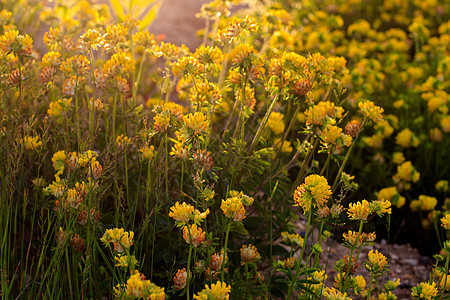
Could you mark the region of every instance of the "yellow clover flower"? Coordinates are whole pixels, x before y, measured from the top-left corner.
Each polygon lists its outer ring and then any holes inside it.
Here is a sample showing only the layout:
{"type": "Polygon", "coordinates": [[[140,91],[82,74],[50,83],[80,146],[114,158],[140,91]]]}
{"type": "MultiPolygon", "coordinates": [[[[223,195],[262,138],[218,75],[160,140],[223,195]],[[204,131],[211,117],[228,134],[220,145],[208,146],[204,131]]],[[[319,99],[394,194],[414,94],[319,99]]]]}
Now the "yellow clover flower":
{"type": "Polygon", "coordinates": [[[305,212],[309,211],[311,205],[319,208],[325,205],[331,194],[331,189],[328,183],[326,178],[319,175],[313,174],[306,177],[304,183],[299,186],[296,190],[294,194],[294,206],[301,206],[304,211],[305,212]]]}

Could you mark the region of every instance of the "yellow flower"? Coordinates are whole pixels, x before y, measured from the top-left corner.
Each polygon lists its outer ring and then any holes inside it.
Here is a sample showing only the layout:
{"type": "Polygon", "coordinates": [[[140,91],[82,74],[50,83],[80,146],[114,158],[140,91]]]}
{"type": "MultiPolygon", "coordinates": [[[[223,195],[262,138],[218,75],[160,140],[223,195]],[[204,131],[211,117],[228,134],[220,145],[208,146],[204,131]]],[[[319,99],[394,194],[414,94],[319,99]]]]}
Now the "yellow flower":
{"type": "Polygon", "coordinates": [[[25,136],[23,140],[23,144],[24,144],[26,150],[37,150],[41,145],[42,147],[42,140],[41,142],[38,136],[30,137],[32,136],[25,136]]]}
{"type": "Polygon", "coordinates": [[[186,242],[186,243],[191,244],[195,247],[197,247],[204,242],[206,237],[206,233],[202,231],[202,228],[197,226],[196,224],[191,224],[193,225],[188,225],[183,228],[183,237],[186,242]],[[190,235],[189,237],[189,233],[190,231],[190,235]]]}
{"type": "Polygon", "coordinates": [[[326,287],[328,288],[325,288],[323,295],[324,296],[326,300],[351,300],[351,298],[347,297],[347,295],[346,293],[342,293],[338,290],[336,288],[332,288],[326,287]]]}
{"type": "Polygon", "coordinates": [[[248,68],[252,65],[252,61],[255,59],[256,55],[255,49],[251,45],[245,44],[240,44],[233,49],[230,54],[233,64],[240,65],[241,65],[248,68]]]}
{"type": "Polygon", "coordinates": [[[52,158],[52,159],[53,166],[56,172],[55,176],[58,180],[60,175],[64,172],[65,166],[66,155],[64,150],[63,150],[55,153],[52,158]]]}
{"type": "Polygon", "coordinates": [[[205,289],[204,289],[196,295],[193,296],[193,299],[204,300],[210,299],[219,300],[228,300],[229,298],[229,294],[231,291],[231,286],[229,286],[224,282],[217,281],[216,283],[211,284],[211,288],[207,285],[205,285],[205,289]]]}
{"type": "Polygon", "coordinates": [[[145,276],[135,269],[125,284],[118,284],[114,289],[114,293],[117,298],[125,296],[128,296],[128,299],[132,299],[139,298],[157,300],[164,300],[165,298],[164,288],[161,288],[150,282],[150,280],[146,280],[145,276]]]}
{"type": "Polygon", "coordinates": [[[370,119],[374,122],[376,122],[382,118],[382,114],[384,110],[384,109],[378,106],[375,106],[373,102],[371,101],[366,100],[358,103],[358,108],[359,106],[360,111],[364,117],[370,119]]]}
{"type": "Polygon", "coordinates": [[[425,282],[421,282],[418,286],[412,288],[412,290],[411,295],[412,299],[423,300],[431,300],[438,294],[438,290],[436,288],[436,283],[434,282],[431,284],[425,282]]]}
{"type": "Polygon", "coordinates": [[[269,117],[267,124],[267,125],[274,133],[276,135],[283,133],[285,128],[284,120],[284,116],[282,113],[276,112],[272,112],[269,117]]]}
{"type": "Polygon", "coordinates": [[[60,62],[61,53],[56,51],[50,51],[43,56],[42,61],[42,66],[45,67],[56,67],[59,65],[61,61],[60,62]]]}
{"type": "Polygon", "coordinates": [[[399,208],[400,208],[404,205],[406,201],[405,197],[401,196],[398,191],[396,186],[390,186],[392,187],[387,187],[382,189],[378,191],[377,198],[379,201],[385,199],[383,200],[388,200],[394,205],[395,205],[399,208]]]}
{"type": "Polygon", "coordinates": [[[179,226],[183,226],[189,221],[190,217],[190,216],[194,211],[195,210],[193,206],[188,204],[184,202],[180,205],[178,201],[170,208],[169,217],[172,217],[176,222],[178,227],[179,226]]]}
{"type": "Polygon", "coordinates": [[[219,66],[222,62],[223,60],[223,56],[222,52],[218,47],[214,46],[215,47],[205,46],[200,46],[200,47],[196,49],[195,53],[193,55],[199,62],[205,65],[219,66]]]}
{"type": "Polygon", "coordinates": [[[125,147],[129,142],[130,141],[128,137],[122,134],[118,136],[117,135],[115,142],[115,144],[119,147],[125,147]]]}
{"type": "Polygon", "coordinates": [[[74,56],[69,58],[61,64],[60,69],[62,71],[66,73],[66,74],[73,75],[81,76],[87,74],[90,70],[90,62],[86,57],[82,55],[77,55],[79,56],[74,56]]]}
{"type": "MultiPolygon", "coordinates": [[[[281,152],[284,153],[291,153],[293,150],[292,143],[290,141],[286,140],[285,140],[281,148],[281,152]]],[[[281,140],[281,138],[275,138],[273,142],[274,142],[274,145],[279,147],[281,140]]]]}
{"type": "Polygon", "coordinates": [[[438,191],[446,193],[449,189],[449,181],[445,180],[439,180],[435,185],[435,189],[438,191]]]}
{"type": "Polygon", "coordinates": [[[19,34],[19,31],[13,30],[5,33],[4,35],[0,36],[0,48],[3,52],[8,53],[12,52],[17,55],[24,56],[31,55],[32,50],[32,46],[33,40],[27,34],[24,36],[19,34]]]}
{"type": "Polygon", "coordinates": [[[380,200],[372,201],[370,204],[370,211],[373,212],[377,213],[380,217],[381,216],[386,213],[389,214],[391,214],[391,203],[389,200],[385,200],[384,199],[380,200]]]}
{"type": "Polygon", "coordinates": [[[429,211],[434,210],[437,204],[437,199],[434,197],[423,195],[419,195],[419,199],[417,200],[412,200],[410,206],[411,210],[415,211],[418,209],[424,211],[429,211]]]}
{"type": "Polygon", "coordinates": [[[105,46],[106,50],[111,50],[123,43],[126,42],[127,33],[127,29],[124,25],[118,24],[117,25],[109,26],[106,29],[106,34],[104,38],[105,46]]]}
{"type": "Polygon", "coordinates": [[[241,199],[237,197],[233,197],[229,198],[225,199],[227,200],[222,200],[221,208],[223,212],[226,217],[232,219],[237,222],[242,221],[246,216],[246,212],[244,208],[244,206],[241,199]]]}
{"type": "Polygon", "coordinates": [[[304,239],[299,234],[293,233],[291,234],[287,232],[282,232],[281,235],[283,242],[290,245],[297,247],[302,247],[304,243],[304,239]]]}
{"type": "Polygon", "coordinates": [[[406,148],[411,147],[416,147],[418,146],[420,142],[419,138],[416,137],[412,131],[407,128],[397,134],[396,139],[396,143],[402,147],[406,148]]]}
{"type": "Polygon", "coordinates": [[[132,56],[132,54],[127,52],[119,51],[111,56],[109,60],[104,63],[103,68],[103,73],[108,77],[118,76],[120,75],[124,76],[128,78],[130,72],[133,72],[135,68],[135,61],[132,56]]]}
{"type": "Polygon", "coordinates": [[[130,269],[133,269],[138,263],[138,262],[134,255],[128,256],[130,255],[121,255],[119,252],[114,258],[116,262],[115,266],[126,268],[130,267],[130,269]]]}
{"type": "Polygon", "coordinates": [[[331,189],[325,177],[318,175],[314,174],[306,177],[305,182],[298,187],[297,188],[294,194],[294,206],[301,206],[305,212],[309,211],[311,205],[319,208],[325,205],[331,194],[331,189]]]}
{"type": "Polygon", "coordinates": [[[308,126],[317,125],[321,125],[325,123],[327,119],[332,118],[340,118],[344,111],[342,107],[337,106],[333,103],[328,101],[320,102],[316,105],[309,107],[307,111],[305,111],[306,123],[308,126]]]}
{"type": "Polygon", "coordinates": [[[323,140],[325,143],[329,143],[333,145],[345,146],[349,146],[351,142],[352,138],[348,135],[342,133],[342,129],[338,126],[330,125],[325,128],[322,132],[322,136],[323,140]]]}
{"type": "Polygon", "coordinates": [[[387,258],[376,250],[375,249],[375,253],[372,249],[368,254],[368,258],[365,264],[365,268],[370,272],[376,274],[382,273],[387,265],[387,258]]]}
{"type": "Polygon", "coordinates": [[[442,129],[445,133],[449,133],[450,131],[450,116],[443,116],[440,121],[440,122],[442,129]]]}
{"type": "Polygon", "coordinates": [[[145,146],[139,149],[139,151],[142,157],[147,160],[152,160],[154,155],[154,147],[152,144],[149,148],[149,146],[145,146]]]}
{"type": "Polygon", "coordinates": [[[406,161],[397,167],[397,172],[393,177],[393,178],[395,182],[399,182],[400,180],[407,181],[417,182],[420,178],[420,174],[413,166],[411,161],[406,161]]]}
{"type": "Polygon", "coordinates": [[[441,217],[442,227],[443,227],[447,230],[450,230],[450,214],[446,214],[442,219],[441,217]]]}
{"type": "Polygon", "coordinates": [[[261,257],[255,246],[250,244],[251,245],[243,245],[240,250],[241,258],[241,265],[243,265],[246,263],[251,262],[255,262],[262,258],[261,257]]]}
{"type": "Polygon", "coordinates": [[[199,75],[202,71],[203,73],[203,67],[196,58],[192,57],[183,57],[174,63],[174,64],[172,68],[172,72],[175,76],[179,77],[190,76],[194,76],[199,75]]]}
{"type": "Polygon", "coordinates": [[[194,134],[194,135],[198,135],[207,130],[209,123],[209,122],[204,114],[199,112],[194,113],[196,114],[190,114],[186,116],[183,117],[184,124],[185,124],[187,128],[193,130],[194,134]]]}
{"type": "Polygon", "coordinates": [[[394,152],[392,156],[392,161],[396,164],[400,164],[404,162],[405,161],[405,157],[403,153],[401,152],[394,152]]]}
{"type": "Polygon", "coordinates": [[[133,244],[134,232],[130,231],[128,232],[123,229],[124,228],[115,228],[113,229],[107,229],[106,231],[100,240],[108,246],[111,242],[112,244],[113,242],[115,251],[121,253],[125,251],[125,249],[128,250],[133,244]]]}
{"type": "Polygon", "coordinates": [[[94,50],[98,50],[98,47],[104,44],[104,38],[100,32],[94,29],[88,29],[85,34],[82,35],[78,41],[78,45],[82,50],[89,51],[92,49],[94,50]]]}
{"type": "Polygon", "coordinates": [[[349,204],[349,208],[347,213],[350,219],[355,220],[367,220],[367,218],[371,212],[370,207],[370,203],[366,200],[361,201],[363,202],[351,203],[349,204]]]}

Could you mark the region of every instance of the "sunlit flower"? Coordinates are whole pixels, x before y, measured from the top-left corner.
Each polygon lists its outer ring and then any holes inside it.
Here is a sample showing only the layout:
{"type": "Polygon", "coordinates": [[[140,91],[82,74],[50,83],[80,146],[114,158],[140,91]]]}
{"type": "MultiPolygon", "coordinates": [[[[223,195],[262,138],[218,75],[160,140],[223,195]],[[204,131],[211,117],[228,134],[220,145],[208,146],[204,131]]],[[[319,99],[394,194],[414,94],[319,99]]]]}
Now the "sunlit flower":
{"type": "Polygon", "coordinates": [[[432,300],[438,293],[438,291],[436,287],[436,283],[434,282],[430,284],[426,282],[422,282],[417,286],[412,288],[411,297],[416,300],[432,300]]]}
{"type": "Polygon", "coordinates": [[[187,115],[183,117],[184,124],[190,129],[194,132],[194,135],[198,135],[207,130],[209,123],[209,122],[206,117],[203,113],[195,112],[197,113],[187,115]]]}
{"type": "Polygon", "coordinates": [[[229,286],[224,282],[217,281],[216,283],[211,284],[211,288],[207,285],[205,285],[205,289],[193,296],[193,299],[204,300],[212,299],[219,300],[228,300],[229,298],[229,294],[231,291],[231,286],[229,286]]]}
{"type": "Polygon", "coordinates": [[[226,217],[232,219],[237,222],[242,221],[246,216],[246,212],[243,205],[242,200],[236,197],[232,197],[230,198],[225,199],[227,200],[222,200],[221,208],[223,212],[226,217]]]}
{"type": "Polygon", "coordinates": [[[154,155],[154,146],[152,145],[151,144],[149,148],[149,146],[145,146],[139,149],[139,151],[143,159],[150,160],[152,160],[154,155]]]}
{"type": "Polygon", "coordinates": [[[255,49],[251,45],[245,44],[240,44],[233,49],[230,54],[231,59],[233,63],[237,65],[241,65],[247,68],[251,66],[253,60],[255,59],[256,55],[255,49]]]}
{"type": "Polygon", "coordinates": [[[368,101],[363,101],[358,103],[358,106],[360,110],[364,117],[371,119],[374,122],[376,122],[382,118],[382,114],[384,110],[384,109],[378,106],[375,106],[373,102],[366,100],[368,101]]]}
{"type": "Polygon", "coordinates": [[[285,128],[284,120],[284,116],[282,113],[276,112],[272,112],[269,117],[268,122],[267,120],[267,125],[273,132],[276,135],[283,133],[285,128]]]}
{"type": "Polygon", "coordinates": [[[326,300],[351,300],[351,298],[347,297],[347,295],[346,293],[342,293],[338,290],[336,288],[332,288],[326,287],[328,288],[325,288],[323,295],[324,296],[326,300]]]}
{"type": "Polygon", "coordinates": [[[4,33],[0,38],[0,48],[3,52],[8,53],[12,52],[19,56],[24,56],[31,55],[32,49],[32,44],[33,42],[30,36],[29,37],[27,33],[25,36],[19,34],[19,31],[14,30],[4,33]]]}
{"type": "Polygon", "coordinates": [[[371,212],[370,207],[370,203],[366,200],[361,201],[363,202],[351,203],[349,204],[349,208],[347,213],[350,219],[353,220],[367,220],[367,218],[371,212]]]}
{"type": "Polygon", "coordinates": [[[191,205],[190,205],[185,202],[184,202],[180,205],[178,201],[170,208],[169,217],[173,218],[176,222],[178,227],[179,226],[183,226],[189,221],[190,217],[190,215],[194,212],[195,208],[191,205]]]}
{"type": "Polygon", "coordinates": [[[42,66],[45,67],[58,67],[61,62],[60,56],[61,58],[61,53],[56,51],[51,51],[47,53],[42,57],[42,66]]]}
{"type": "Polygon", "coordinates": [[[366,262],[365,263],[365,268],[370,272],[376,274],[382,273],[387,265],[387,258],[376,250],[375,249],[375,253],[372,249],[368,254],[368,258],[366,262]]]}
{"type": "Polygon", "coordinates": [[[176,76],[180,77],[187,76],[194,76],[199,75],[202,71],[203,73],[203,67],[196,58],[187,56],[189,57],[183,57],[179,59],[179,60],[175,62],[172,68],[172,73],[176,76]]]}
{"type": "Polygon", "coordinates": [[[114,288],[114,293],[116,297],[122,297],[125,295],[132,299],[139,298],[157,300],[164,300],[165,298],[164,288],[161,288],[150,282],[150,280],[146,280],[145,276],[135,269],[127,280],[125,284],[120,284],[114,288]]]}
{"type": "Polygon", "coordinates": [[[311,205],[319,208],[326,204],[327,201],[331,195],[331,189],[325,177],[318,175],[314,174],[306,177],[305,182],[298,187],[297,188],[294,194],[294,206],[301,206],[304,212],[308,212],[311,205]]]}

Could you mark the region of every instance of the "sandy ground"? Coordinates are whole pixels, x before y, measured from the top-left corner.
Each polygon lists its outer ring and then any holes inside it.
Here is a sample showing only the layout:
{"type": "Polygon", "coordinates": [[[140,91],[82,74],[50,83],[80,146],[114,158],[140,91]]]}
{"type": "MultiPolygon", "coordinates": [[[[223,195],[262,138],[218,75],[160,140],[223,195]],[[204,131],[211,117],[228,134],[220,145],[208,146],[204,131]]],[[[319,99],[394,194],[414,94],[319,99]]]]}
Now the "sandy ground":
{"type": "Polygon", "coordinates": [[[164,0],[159,12],[154,22],[149,28],[149,32],[155,35],[164,34],[164,41],[171,42],[177,45],[184,44],[193,50],[200,45],[201,41],[196,34],[197,30],[204,28],[205,23],[203,19],[199,19],[194,16],[200,11],[202,4],[209,2],[208,0],[164,0]]]}

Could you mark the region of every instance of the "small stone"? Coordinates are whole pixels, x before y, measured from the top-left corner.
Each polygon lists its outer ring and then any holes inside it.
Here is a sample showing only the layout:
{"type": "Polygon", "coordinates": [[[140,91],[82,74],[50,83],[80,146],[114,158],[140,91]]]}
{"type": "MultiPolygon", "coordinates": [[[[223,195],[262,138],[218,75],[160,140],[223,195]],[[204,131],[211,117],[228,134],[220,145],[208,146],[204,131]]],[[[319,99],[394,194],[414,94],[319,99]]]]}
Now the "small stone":
{"type": "Polygon", "coordinates": [[[410,258],[408,259],[403,259],[402,258],[401,263],[405,265],[416,266],[418,265],[418,260],[416,259],[410,258]]]}

